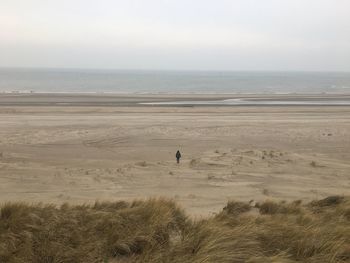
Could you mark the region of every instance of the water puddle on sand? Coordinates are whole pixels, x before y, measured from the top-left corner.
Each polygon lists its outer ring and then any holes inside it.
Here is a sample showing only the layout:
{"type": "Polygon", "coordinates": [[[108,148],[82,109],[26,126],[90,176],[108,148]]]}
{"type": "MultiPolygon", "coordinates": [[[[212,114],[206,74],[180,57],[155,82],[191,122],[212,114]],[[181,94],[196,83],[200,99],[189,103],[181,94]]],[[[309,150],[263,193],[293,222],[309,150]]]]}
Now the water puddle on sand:
{"type": "Polygon", "coordinates": [[[280,100],[270,99],[227,99],[223,100],[207,100],[199,101],[201,100],[191,101],[184,101],[152,102],[138,103],[144,105],[179,105],[179,106],[201,105],[205,106],[206,105],[230,105],[234,106],[251,105],[255,106],[262,105],[281,106],[285,105],[292,106],[299,106],[297,105],[304,106],[350,106],[350,99],[299,99],[301,100],[293,99],[280,100]]]}

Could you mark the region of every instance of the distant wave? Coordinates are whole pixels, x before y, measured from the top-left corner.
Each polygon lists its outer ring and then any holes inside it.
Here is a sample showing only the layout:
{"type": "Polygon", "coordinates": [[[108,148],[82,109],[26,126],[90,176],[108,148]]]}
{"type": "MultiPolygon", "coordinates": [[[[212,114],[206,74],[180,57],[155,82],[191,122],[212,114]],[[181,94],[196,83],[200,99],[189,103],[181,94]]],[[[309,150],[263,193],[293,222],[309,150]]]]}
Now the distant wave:
{"type": "Polygon", "coordinates": [[[265,99],[251,100],[253,99],[227,99],[223,100],[213,100],[207,101],[209,100],[197,101],[181,101],[159,102],[153,102],[139,103],[145,105],[181,105],[185,106],[198,105],[219,105],[217,106],[224,105],[240,106],[247,105],[272,105],[270,106],[277,105],[275,106],[285,105],[298,106],[296,105],[305,106],[339,106],[343,105],[346,106],[350,106],[350,100],[328,99],[319,100],[315,99],[302,100],[292,99],[279,100],[265,99]]]}

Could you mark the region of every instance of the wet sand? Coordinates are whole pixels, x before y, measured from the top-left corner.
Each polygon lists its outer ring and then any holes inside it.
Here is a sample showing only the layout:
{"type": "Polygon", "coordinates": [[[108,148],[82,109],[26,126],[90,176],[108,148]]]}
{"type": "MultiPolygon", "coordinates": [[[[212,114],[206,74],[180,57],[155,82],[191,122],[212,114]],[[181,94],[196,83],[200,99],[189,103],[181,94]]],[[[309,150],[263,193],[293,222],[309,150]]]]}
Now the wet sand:
{"type": "Polygon", "coordinates": [[[78,203],[92,202],[96,200],[110,200],[142,198],[153,196],[165,196],[175,199],[194,215],[205,215],[218,212],[229,199],[261,201],[267,199],[285,200],[298,199],[309,200],[335,194],[350,194],[350,106],[327,107],[283,106],[243,106],[225,107],[211,106],[173,107],[140,105],[139,102],[205,99],[224,99],[228,96],[162,95],[145,95],[123,96],[119,95],[25,94],[1,94],[0,99],[0,201],[25,201],[29,202],[78,203]],[[180,164],[176,164],[175,153],[179,148],[183,157],[180,164]]]}

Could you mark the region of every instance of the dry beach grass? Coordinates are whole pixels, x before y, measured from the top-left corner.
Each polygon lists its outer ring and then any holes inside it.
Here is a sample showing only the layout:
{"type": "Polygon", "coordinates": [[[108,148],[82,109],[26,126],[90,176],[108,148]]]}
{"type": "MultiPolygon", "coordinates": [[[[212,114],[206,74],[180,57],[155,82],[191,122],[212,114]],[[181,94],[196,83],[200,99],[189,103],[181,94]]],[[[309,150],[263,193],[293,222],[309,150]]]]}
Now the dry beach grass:
{"type": "Polygon", "coordinates": [[[289,202],[277,202],[267,201],[253,206],[247,203],[230,201],[220,213],[211,217],[193,220],[173,201],[159,198],[129,202],[97,202],[92,205],[81,205],[75,206],[64,204],[60,206],[40,204],[10,203],[2,205],[0,216],[0,262],[33,262],[37,263],[60,262],[177,262],[310,262],[350,262],[350,198],[340,196],[332,196],[325,199],[304,204],[299,201],[289,202]]]}

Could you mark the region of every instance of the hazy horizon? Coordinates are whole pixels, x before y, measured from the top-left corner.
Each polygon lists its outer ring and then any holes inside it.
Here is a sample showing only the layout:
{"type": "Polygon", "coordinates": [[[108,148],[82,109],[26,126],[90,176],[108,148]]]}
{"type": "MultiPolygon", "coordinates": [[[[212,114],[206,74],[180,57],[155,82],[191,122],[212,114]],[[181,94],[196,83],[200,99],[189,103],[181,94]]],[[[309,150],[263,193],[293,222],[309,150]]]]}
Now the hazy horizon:
{"type": "Polygon", "coordinates": [[[263,71],[350,72],[350,2],[345,0],[283,0],[268,0],[264,1],[250,0],[186,1],[182,0],[116,1],[108,0],[94,1],[90,0],[58,1],[31,0],[27,1],[15,0],[1,0],[0,17],[0,67],[11,68],[97,69],[110,70],[163,70],[200,71],[263,71]]]}
{"type": "Polygon", "coordinates": [[[50,71],[100,71],[107,72],[112,71],[119,72],[117,71],[124,72],[122,71],[129,72],[180,72],[184,73],[189,72],[189,73],[193,72],[217,73],[276,73],[350,73],[350,70],[293,70],[256,69],[258,70],[250,69],[245,70],[233,69],[181,69],[173,68],[163,69],[157,68],[153,69],[141,68],[112,68],[76,67],[52,67],[18,66],[14,66],[10,67],[6,66],[0,66],[0,70],[17,70],[50,71]]]}

